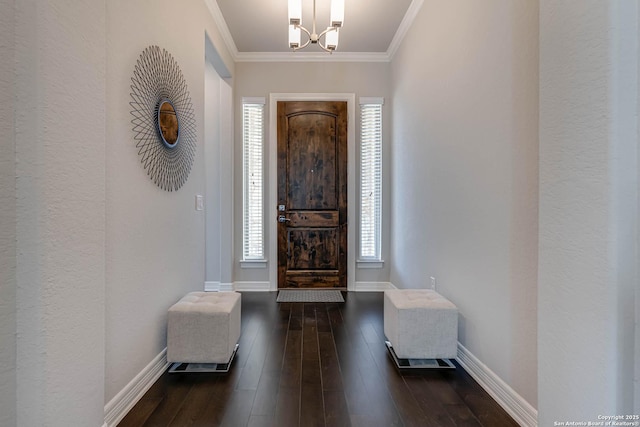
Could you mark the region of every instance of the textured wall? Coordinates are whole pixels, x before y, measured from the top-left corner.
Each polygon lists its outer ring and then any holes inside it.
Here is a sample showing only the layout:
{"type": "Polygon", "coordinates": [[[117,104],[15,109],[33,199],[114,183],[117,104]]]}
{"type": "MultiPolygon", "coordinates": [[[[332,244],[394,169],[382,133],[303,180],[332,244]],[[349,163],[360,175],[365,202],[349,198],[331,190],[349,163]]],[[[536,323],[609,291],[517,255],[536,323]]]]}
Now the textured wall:
{"type": "Polygon", "coordinates": [[[106,276],[106,369],[105,402],[109,401],[166,347],[166,310],[188,291],[202,290],[205,278],[205,211],[195,211],[195,195],[205,195],[204,126],[205,30],[217,47],[223,46],[208,9],[203,2],[192,2],[187,8],[180,2],[165,0],[151,4],[142,0],[119,0],[107,2],[107,33],[109,37],[107,48],[107,134],[106,173],[107,191],[106,222],[107,237],[106,276]],[[197,137],[196,157],[188,179],[178,191],[168,192],[157,187],[148,177],[140,161],[131,129],[130,100],[131,77],[140,52],[149,45],[157,45],[169,51],[177,62],[187,83],[195,114],[197,137]]]}
{"type": "Polygon", "coordinates": [[[61,0],[53,2],[17,1],[15,18],[16,80],[16,96],[17,256],[17,419],[20,426],[63,426],[78,425],[97,426],[103,424],[104,344],[105,186],[105,0],[78,2],[61,0]]]}
{"type": "MultiPolygon", "coordinates": [[[[640,287],[636,287],[635,305],[635,349],[634,353],[635,357],[634,380],[634,396],[633,413],[640,414],[640,321],[640,287]]],[[[636,135],[635,140],[638,141],[636,160],[637,173],[636,176],[637,187],[636,194],[637,201],[636,206],[636,212],[640,215],[640,124],[636,129],[636,135]]],[[[636,281],[640,281],[640,221],[636,225],[636,281]]],[[[640,111],[640,81],[636,88],[636,111],[640,111]]],[[[640,8],[637,9],[636,16],[636,22],[640,22],[640,8]]],[[[638,45],[640,45],[640,29],[636,38],[638,45]]]]}
{"type": "MultiPolygon", "coordinates": [[[[321,62],[319,63],[240,63],[236,64],[235,89],[235,111],[236,115],[235,128],[235,212],[242,212],[242,153],[241,98],[257,96],[266,98],[266,135],[269,136],[269,93],[356,93],[356,104],[360,96],[377,96],[384,97],[387,103],[390,98],[390,69],[388,63],[367,63],[321,62]]],[[[383,194],[389,194],[389,158],[390,128],[389,124],[390,108],[383,108],[383,155],[385,159],[383,165],[383,194]]],[[[263,269],[240,269],[236,262],[234,273],[234,281],[269,281],[268,271],[263,269]]],[[[355,281],[389,282],[389,261],[383,269],[357,270],[355,281]]],[[[383,197],[383,237],[382,258],[388,261],[389,223],[389,198],[383,197]]],[[[236,261],[242,258],[242,221],[240,215],[234,226],[235,239],[234,244],[236,261]]],[[[271,243],[268,233],[270,224],[265,223],[267,233],[265,240],[267,249],[271,243]]],[[[266,178],[268,184],[268,154],[265,152],[266,178]]],[[[350,118],[358,123],[359,113],[356,105],[356,118],[350,118]]],[[[269,189],[267,189],[264,200],[269,201],[269,189]]],[[[357,227],[355,220],[348,226],[357,227]]],[[[356,127],[356,142],[360,138],[356,127]]],[[[270,206],[264,206],[267,213],[270,206]]],[[[350,252],[358,248],[349,248],[350,252]]]]}
{"type": "Polygon", "coordinates": [[[557,420],[596,420],[598,415],[632,413],[633,386],[631,376],[634,362],[634,302],[637,289],[637,208],[637,125],[638,103],[637,2],[616,1],[602,2],[596,0],[577,2],[542,0],[540,5],[540,205],[539,310],[539,425],[550,425],[557,420]]]}
{"type": "MultiPolygon", "coordinates": [[[[634,394],[633,413],[640,414],[640,320],[640,287],[636,287],[635,306],[635,349],[634,353],[635,357],[634,380],[634,394]]],[[[635,140],[638,141],[636,160],[637,173],[636,178],[637,185],[636,196],[637,199],[636,210],[640,217],[640,124],[636,129],[636,135],[635,140]]],[[[640,281],[640,221],[636,225],[636,281],[640,281]]],[[[636,111],[640,111],[640,81],[636,86],[636,103],[635,105],[636,111]]],[[[636,22],[640,22],[640,7],[636,12],[636,22]]],[[[639,29],[636,39],[640,47],[640,31],[639,29]]]]}
{"type": "Polygon", "coordinates": [[[537,401],[536,316],[537,223],[538,7],[537,2],[515,2],[504,0],[477,2],[462,0],[443,2],[426,0],[392,62],[392,142],[391,235],[392,283],[401,288],[424,288],[429,286],[429,276],[436,276],[439,291],[452,300],[460,310],[459,341],[534,407],[537,401]]]}
{"type": "Polygon", "coordinates": [[[10,427],[16,424],[16,229],[15,152],[15,134],[13,125],[14,111],[14,45],[14,3],[3,1],[0,5],[0,58],[4,58],[0,63],[0,233],[0,425],[10,427]]]}

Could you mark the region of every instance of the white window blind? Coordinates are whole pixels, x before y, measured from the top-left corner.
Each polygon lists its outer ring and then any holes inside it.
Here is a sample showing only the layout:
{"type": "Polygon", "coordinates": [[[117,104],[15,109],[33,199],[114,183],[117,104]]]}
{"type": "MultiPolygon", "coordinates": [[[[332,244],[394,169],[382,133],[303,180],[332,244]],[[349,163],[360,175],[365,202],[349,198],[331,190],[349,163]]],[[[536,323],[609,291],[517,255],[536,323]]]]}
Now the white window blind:
{"type": "Polygon", "coordinates": [[[264,260],[264,240],[263,203],[263,168],[264,124],[264,98],[243,98],[243,260],[264,260]]]}
{"type": "Polygon", "coordinates": [[[379,98],[360,98],[361,118],[360,171],[360,260],[381,260],[382,178],[382,110],[383,100],[379,98]]]}

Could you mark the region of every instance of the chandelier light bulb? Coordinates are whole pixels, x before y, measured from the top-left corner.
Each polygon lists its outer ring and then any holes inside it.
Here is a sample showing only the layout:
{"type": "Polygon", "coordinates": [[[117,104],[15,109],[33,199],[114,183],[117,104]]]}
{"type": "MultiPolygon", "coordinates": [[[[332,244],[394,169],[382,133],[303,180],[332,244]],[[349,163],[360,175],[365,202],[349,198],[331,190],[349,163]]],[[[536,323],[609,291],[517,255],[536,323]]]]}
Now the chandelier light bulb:
{"type": "Polygon", "coordinates": [[[302,11],[302,0],[288,0],[288,4],[289,24],[292,25],[301,25],[302,11]]]}
{"type": "Polygon", "coordinates": [[[331,26],[338,28],[342,27],[344,18],[344,0],[332,0],[331,5],[331,26]]]}
{"type": "Polygon", "coordinates": [[[332,51],[336,50],[338,45],[338,41],[339,31],[337,28],[332,27],[328,27],[327,30],[328,30],[325,35],[325,42],[326,48],[332,51]]]}
{"type": "Polygon", "coordinates": [[[300,47],[301,33],[301,32],[300,28],[293,25],[289,25],[289,44],[290,48],[295,49],[300,47]]]}

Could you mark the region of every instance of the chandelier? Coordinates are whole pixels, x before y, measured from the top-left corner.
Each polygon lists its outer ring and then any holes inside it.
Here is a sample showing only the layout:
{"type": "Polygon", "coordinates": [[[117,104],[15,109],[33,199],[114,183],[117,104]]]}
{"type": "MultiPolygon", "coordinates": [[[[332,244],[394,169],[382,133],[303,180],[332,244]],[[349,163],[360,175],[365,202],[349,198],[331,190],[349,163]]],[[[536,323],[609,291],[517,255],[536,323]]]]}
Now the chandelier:
{"type": "Polygon", "coordinates": [[[312,31],[307,30],[302,24],[302,0],[288,0],[289,28],[289,45],[294,51],[302,49],[306,47],[310,44],[317,44],[324,50],[330,53],[337,49],[339,30],[342,26],[344,17],[344,0],[331,0],[331,8],[330,25],[323,31],[319,34],[316,33],[316,0],[313,0],[313,18],[312,31]],[[305,43],[301,45],[301,32],[306,33],[308,39],[305,43]],[[320,40],[324,35],[324,43],[320,40]]]}

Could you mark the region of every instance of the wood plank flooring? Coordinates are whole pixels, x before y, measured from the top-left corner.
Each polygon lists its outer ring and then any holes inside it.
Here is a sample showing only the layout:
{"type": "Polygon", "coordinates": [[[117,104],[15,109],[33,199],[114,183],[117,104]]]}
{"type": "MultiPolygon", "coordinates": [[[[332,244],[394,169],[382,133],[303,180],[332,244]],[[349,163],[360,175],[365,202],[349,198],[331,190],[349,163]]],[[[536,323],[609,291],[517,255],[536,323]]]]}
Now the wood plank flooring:
{"type": "Polygon", "coordinates": [[[518,425],[460,366],[454,371],[439,371],[416,375],[399,375],[384,346],[382,293],[345,293],[345,303],[277,303],[275,293],[242,293],[242,331],[239,350],[229,374],[164,374],[120,423],[118,427],[143,426],[217,426],[241,427],[338,426],[371,427],[382,426],[505,427],[518,425]]]}

